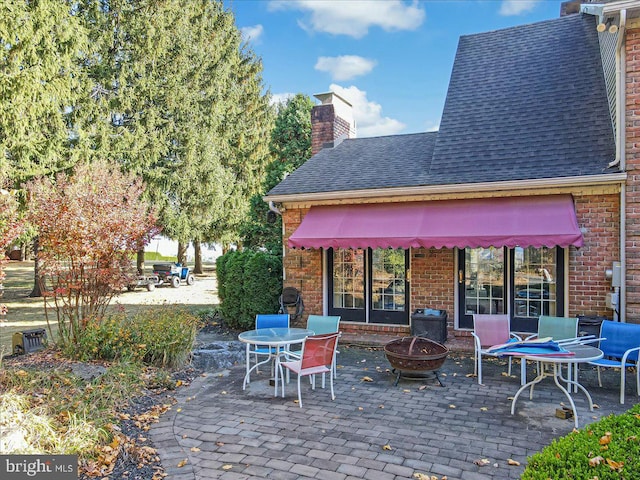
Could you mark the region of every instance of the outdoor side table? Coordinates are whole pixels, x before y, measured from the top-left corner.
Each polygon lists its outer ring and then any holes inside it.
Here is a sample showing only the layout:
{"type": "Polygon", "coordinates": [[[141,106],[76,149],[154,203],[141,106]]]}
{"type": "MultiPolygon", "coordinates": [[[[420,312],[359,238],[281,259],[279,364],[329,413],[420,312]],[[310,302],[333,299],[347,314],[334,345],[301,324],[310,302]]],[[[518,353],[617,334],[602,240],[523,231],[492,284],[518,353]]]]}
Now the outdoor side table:
{"type": "Polygon", "coordinates": [[[533,386],[548,377],[553,377],[555,384],[565,395],[569,401],[574,415],[575,428],[578,429],[578,418],[574,401],[570,392],[572,386],[583,391],[589,402],[590,411],[593,411],[593,401],[588,391],[578,382],[577,375],[575,379],[565,379],[562,375],[561,364],[568,364],[569,371],[575,366],[581,363],[585,363],[602,358],[603,352],[595,347],[584,345],[570,345],[563,348],[575,354],[571,356],[545,355],[519,355],[523,361],[528,360],[536,361],[543,364],[539,375],[531,381],[521,386],[515,395],[512,401],[511,414],[515,414],[515,407],[517,400],[520,395],[526,388],[530,388],[530,400],[533,396],[533,386]],[[559,382],[561,381],[568,385],[569,391],[559,382]],[[553,368],[550,371],[545,368],[545,364],[553,368]]]}

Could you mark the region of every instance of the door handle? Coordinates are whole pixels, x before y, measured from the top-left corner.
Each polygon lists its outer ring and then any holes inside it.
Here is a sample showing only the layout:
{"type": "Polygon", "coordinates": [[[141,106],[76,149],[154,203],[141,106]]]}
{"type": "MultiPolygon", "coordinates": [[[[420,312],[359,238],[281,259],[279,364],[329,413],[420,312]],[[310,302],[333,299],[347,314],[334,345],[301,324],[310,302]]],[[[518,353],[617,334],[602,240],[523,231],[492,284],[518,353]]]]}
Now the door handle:
{"type": "Polygon", "coordinates": [[[464,280],[464,273],[462,269],[459,269],[458,273],[459,279],[459,284],[463,284],[464,280]]]}

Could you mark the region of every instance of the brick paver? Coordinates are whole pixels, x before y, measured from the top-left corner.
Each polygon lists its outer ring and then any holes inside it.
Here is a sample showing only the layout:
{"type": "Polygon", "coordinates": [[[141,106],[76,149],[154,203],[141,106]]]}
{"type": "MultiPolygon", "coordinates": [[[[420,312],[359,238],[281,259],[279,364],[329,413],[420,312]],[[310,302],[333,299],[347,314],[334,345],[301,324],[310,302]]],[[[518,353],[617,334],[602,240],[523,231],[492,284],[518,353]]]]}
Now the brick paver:
{"type": "MultiPolygon", "coordinates": [[[[525,393],[518,400],[515,416],[510,414],[511,399],[519,387],[519,378],[503,376],[505,361],[490,359],[483,368],[484,386],[478,385],[476,379],[466,376],[474,370],[470,355],[452,353],[441,369],[442,388],[433,379],[415,380],[402,379],[396,388],[395,377],[382,351],[341,347],[339,376],[335,381],[336,401],[331,401],[329,388],[312,391],[308,382],[303,382],[304,409],[298,407],[295,381],[287,385],[285,398],[273,397],[273,388],[268,386],[268,371],[253,378],[246,391],[242,390],[243,366],[238,365],[225,372],[211,372],[198,378],[178,394],[178,403],[149,431],[170,480],[246,479],[257,478],[284,479],[412,479],[415,473],[465,480],[497,480],[518,478],[526,466],[527,457],[573,429],[573,421],[555,418],[555,409],[567,400],[549,379],[536,386],[532,402],[525,393]],[[487,458],[491,464],[479,467],[473,461],[487,458]],[[520,462],[520,466],[507,465],[508,458],[520,462]],[[185,467],[177,468],[178,461],[189,459],[185,467]]],[[[604,376],[609,383],[600,389],[591,367],[584,367],[579,377],[600,407],[589,413],[586,400],[580,392],[574,395],[581,427],[611,413],[625,412],[636,398],[633,382],[628,386],[629,400],[627,405],[618,404],[617,373],[607,372],[604,376]]]]}

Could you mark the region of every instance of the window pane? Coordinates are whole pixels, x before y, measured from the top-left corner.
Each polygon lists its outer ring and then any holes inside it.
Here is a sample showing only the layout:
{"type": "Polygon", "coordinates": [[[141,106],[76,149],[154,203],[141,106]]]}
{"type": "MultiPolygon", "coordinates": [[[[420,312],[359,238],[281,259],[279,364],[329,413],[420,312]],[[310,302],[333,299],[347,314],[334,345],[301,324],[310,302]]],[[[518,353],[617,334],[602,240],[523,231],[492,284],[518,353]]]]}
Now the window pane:
{"type": "Polygon", "coordinates": [[[515,249],[514,278],[515,310],[514,315],[522,317],[537,317],[541,315],[556,315],[557,309],[557,299],[556,248],[543,247],[539,248],[530,247],[524,248],[518,247],[515,249]]]}
{"type": "Polygon", "coordinates": [[[333,305],[335,308],[356,309],[362,309],[364,306],[364,250],[338,249],[334,249],[333,258],[333,305]]]}
{"type": "Polygon", "coordinates": [[[489,248],[465,249],[465,314],[504,314],[504,294],[503,290],[504,280],[504,250],[500,248],[489,248]]]}
{"type": "Polygon", "coordinates": [[[375,249],[372,253],[372,309],[379,310],[404,311],[405,307],[405,284],[406,280],[405,275],[406,269],[404,249],[375,249]]]}

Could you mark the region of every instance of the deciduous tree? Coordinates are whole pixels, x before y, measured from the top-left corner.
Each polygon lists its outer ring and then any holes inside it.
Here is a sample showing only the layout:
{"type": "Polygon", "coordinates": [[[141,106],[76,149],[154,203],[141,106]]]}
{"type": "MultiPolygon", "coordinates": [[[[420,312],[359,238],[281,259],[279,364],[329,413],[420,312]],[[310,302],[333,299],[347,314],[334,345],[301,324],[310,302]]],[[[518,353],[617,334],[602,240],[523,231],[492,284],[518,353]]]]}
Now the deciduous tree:
{"type": "Polygon", "coordinates": [[[48,308],[53,303],[63,345],[75,344],[89,322],[100,320],[113,296],[128,284],[131,276],[131,259],[133,254],[149,241],[155,230],[155,218],[142,198],[143,186],[141,180],[130,174],[122,174],[117,165],[97,161],[91,164],[79,164],[73,175],[59,173],[54,181],[47,177],[41,177],[28,183],[30,222],[37,226],[40,242],[41,273],[45,287],[45,310],[49,323],[48,308]]]}

